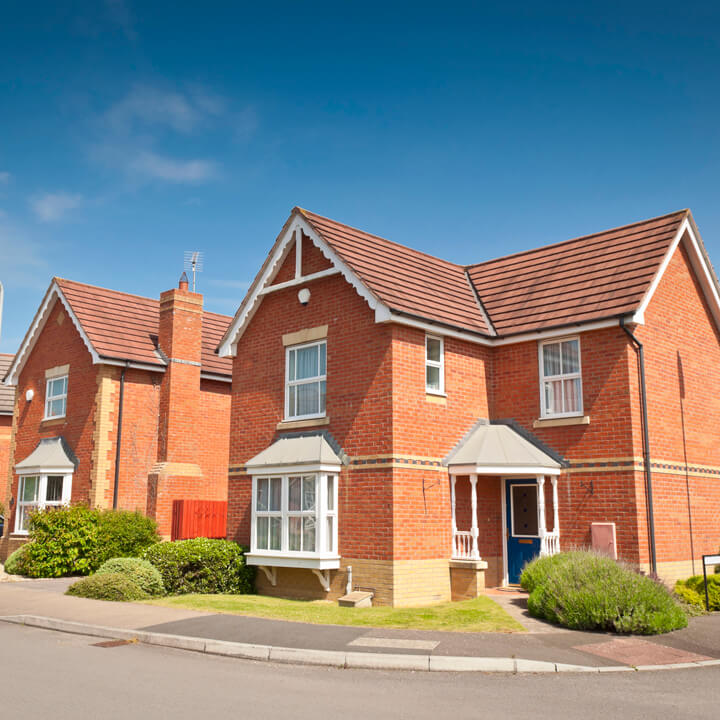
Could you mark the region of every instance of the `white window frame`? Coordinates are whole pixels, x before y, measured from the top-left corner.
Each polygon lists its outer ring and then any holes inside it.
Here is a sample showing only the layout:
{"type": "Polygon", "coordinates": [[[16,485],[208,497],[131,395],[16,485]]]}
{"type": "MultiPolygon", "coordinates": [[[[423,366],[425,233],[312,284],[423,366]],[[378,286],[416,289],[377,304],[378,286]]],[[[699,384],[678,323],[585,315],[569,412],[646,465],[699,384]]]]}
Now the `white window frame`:
{"type": "Polygon", "coordinates": [[[66,374],[46,378],[45,408],[44,420],[56,419],[65,417],[67,412],[67,402],[69,379],[68,374],[66,374]],[[51,396],[50,393],[51,384],[59,380],[65,380],[65,393],[51,396]],[[52,401],[63,400],[63,410],[62,414],[54,415],[49,414],[52,401]]]}
{"type": "MultiPolygon", "coordinates": [[[[583,403],[582,357],[580,335],[552,339],[538,343],[538,355],[540,386],[540,397],[541,419],[572,417],[580,417],[584,414],[583,403]],[[579,409],[569,412],[549,412],[546,406],[545,381],[570,380],[572,379],[580,379],[579,398],[579,409]],[[578,345],[578,372],[546,376],[544,372],[544,347],[551,345],[560,345],[564,342],[575,340],[578,345]]],[[[563,406],[564,404],[564,383],[562,389],[563,406]]]]}
{"type": "Polygon", "coordinates": [[[27,535],[30,528],[22,528],[23,511],[25,507],[31,507],[39,510],[43,510],[49,507],[58,507],[70,504],[72,488],[72,479],[73,475],[65,470],[55,471],[50,469],[24,473],[18,476],[18,489],[15,516],[14,534],[27,535]],[[60,475],[63,479],[61,499],[57,501],[46,501],[48,477],[55,477],[60,475]],[[25,481],[29,478],[39,478],[37,500],[32,502],[26,502],[22,501],[25,481]]]}
{"type": "Polygon", "coordinates": [[[323,467],[319,469],[296,468],[284,468],[279,472],[269,469],[252,476],[251,535],[251,549],[248,559],[249,564],[297,567],[339,567],[337,510],[338,504],[339,469],[323,467]],[[294,477],[308,477],[315,476],[315,551],[289,551],[289,517],[305,516],[309,516],[312,511],[289,511],[289,478],[294,477]],[[273,550],[257,547],[257,519],[262,516],[281,516],[281,550],[273,550]],[[265,478],[281,478],[281,511],[257,511],[257,496],[258,482],[265,478]],[[333,477],[331,503],[328,503],[328,477],[333,477]],[[332,518],[332,536],[328,538],[328,518],[332,518]]]}
{"type": "Polygon", "coordinates": [[[425,390],[427,394],[441,395],[445,395],[444,350],[444,339],[442,336],[426,334],[425,339],[425,390]],[[427,383],[427,367],[434,367],[439,369],[439,389],[429,387],[427,383]],[[428,354],[428,340],[435,340],[440,342],[440,361],[434,361],[429,359],[428,354]]]}
{"type": "Polygon", "coordinates": [[[326,339],[295,345],[286,347],[285,370],[285,397],[284,420],[289,421],[322,418],[326,416],[327,396],[327,343],[326,339]],[[325,374],[299,380],[290,380],[290,352],[312,347],[315,346],[325,346],[325,374]],[[318,385],[322,382],[325,382],[326,393],[325,400],[325,406],[318,413],[290,415],[290,388],[306,384],[317,383],[318,385]]]}

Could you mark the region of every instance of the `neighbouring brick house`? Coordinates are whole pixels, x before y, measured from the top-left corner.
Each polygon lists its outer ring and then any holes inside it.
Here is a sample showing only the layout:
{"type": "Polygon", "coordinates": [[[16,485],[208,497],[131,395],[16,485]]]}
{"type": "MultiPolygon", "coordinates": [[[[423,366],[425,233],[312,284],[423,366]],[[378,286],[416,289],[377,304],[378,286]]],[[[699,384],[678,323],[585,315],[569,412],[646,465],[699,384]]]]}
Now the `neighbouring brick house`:
{"type": "Polygon", "coordinates": [[[232,357],[228,537],[251,546],[247,561],[259,566],[258,589],[264,593],[334,599],[345,592],[352,566],[352,585],[372,589],[379,604],[408,605],[466,597],[487,586],[515,582],[526,558],[592,542],[593,531],[622,557],[649,569],[655,545],[657,573],[667,581],[700,571],[699,558],[720,545],[720,299],[717,280],[689,210],[475,265],[461,267],[297,208],[290,215],[219,346],[220,357],[232,357]],[[644,346],[648,437],[645,443],[638,340],[644,346]],[[648,489],[652,487],[654,523],[649,523],[648,489]]]}
{"type": "Polygon", "coordinates": [[[202,295],[190,292],[184,276],[178,288],[162,293],[159,301],[57,278],[53,279],[27,334],[8,371],[5,382],[16,386],[10,467],[5,484],[9,510],[0,555],[2,559],[25,540],[27,529],[27,509],[69,502],[86,502],[96,507],[138,510],[157,518],[161,534],[169,536],[173,499],[226,500],[231,361],[217,357],[215,350],[231,318],[203,311],[202,295]]]}
{"type": "MultiPolygon", "coordinates": [[[[4,478],[0,482],[0,514],[2,514],[2,509],[6,508],[8,499],[7,494],[7,486],[4,479],[9,463],[15,388],[11,386],[0,384],[0,478],[4,478]]],[[[0,354],[0,378],[4,377],[13,359],[13,355],[5,354],[0,354]]]]}

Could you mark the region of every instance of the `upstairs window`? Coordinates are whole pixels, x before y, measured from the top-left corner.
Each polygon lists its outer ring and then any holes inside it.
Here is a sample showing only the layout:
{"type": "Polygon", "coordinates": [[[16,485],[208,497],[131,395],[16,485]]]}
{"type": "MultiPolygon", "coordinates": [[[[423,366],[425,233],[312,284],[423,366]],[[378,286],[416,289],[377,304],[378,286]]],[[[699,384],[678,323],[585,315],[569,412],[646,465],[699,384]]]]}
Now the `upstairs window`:
{"type": "Polygon", "coordinates": [[[444,394],[444,340],[440,337],[426,335],[425,351],[426,392],[433,394],[444,394]]]}
{"type": "Polygon", "coordinates": [[[286,419],[290,420],[323,417],[326,409],[326,340],[287,348],[286,355],[286,419]]]}
{"type": "Polygon", "coordinates": [[[579,338],[570,338],[562,340],[542,343],[540,349],[541,404],[542,417],[564,417],[581,415],[583,411],[580,348],[579,338]]]}
{"type": "Polygon", "coordinates": [[[66,406],[68,383],[68,376],[64,375],[47,379],[46,384],[45,420],[65,417],[66,413],[66,406]]]}

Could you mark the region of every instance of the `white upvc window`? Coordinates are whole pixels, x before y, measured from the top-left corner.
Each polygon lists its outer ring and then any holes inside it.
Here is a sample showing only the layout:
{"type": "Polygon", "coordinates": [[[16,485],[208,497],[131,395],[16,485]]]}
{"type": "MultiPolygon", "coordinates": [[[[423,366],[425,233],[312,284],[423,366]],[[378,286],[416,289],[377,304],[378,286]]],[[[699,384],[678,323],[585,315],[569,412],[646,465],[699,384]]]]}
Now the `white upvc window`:
{"type": "Polygon", "coordinates": [[[29,516],[31,512],[51,507],[56,507],[69,504],[71,496],[72,474],[53,473],[52,472],[27,475],[21,475],[19,479],[17,508],[15,518],[15,534],[27,534],[29,530],[29,516]]]}
{"type": "Polygon", "coordinates": [[[288,472],[288,474],[253,476],[252,485],[253,498],[252,515],[251,553],[269,557],[331,557],[337,555],[338,539],[337,512],[337,474],[324,472],[288,472]]]}
{"type": "Polygon", "coordinates": [[[285,404],[285,420],[291,420],[324,417],[326,406],[326,340],[288,347],[286,351],[286,381],[285,404]]]}
{"type": "Polygon", "coordinates": [[[445,390],[444,381],[444,343],[443,338],[438,336],[426,335],[425,342],[425,362],[426,392],[433,394],[444,394],[445,390]]]}
{"type": "Polygon", "coordinates": [[[583,414],[582,381],[579,337],[572,337],[540,343],[539,351],[541,409],[541,416],[549,418],[578,416],[583,414]]]}
{"type": "Polygon", "coordinates": [[[66,417],[66,408],[68,384],[68,375],[48,378],[46,382],[45,415],[44,420],[66,417]]]}

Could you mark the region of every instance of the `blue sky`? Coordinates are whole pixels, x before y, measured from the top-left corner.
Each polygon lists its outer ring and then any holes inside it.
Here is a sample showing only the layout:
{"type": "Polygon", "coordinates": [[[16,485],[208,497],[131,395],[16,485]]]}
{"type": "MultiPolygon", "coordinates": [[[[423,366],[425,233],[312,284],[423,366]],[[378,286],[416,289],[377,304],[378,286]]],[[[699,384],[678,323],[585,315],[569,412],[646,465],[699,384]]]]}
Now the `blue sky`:
{"type": "Polygon", "coordinates": [[[6,288],[0,351],[15,352],[53,275],[155,297],[178,282],[185,250],[203,250],[206,264],[199,283],[208,309],[232,315],[292,207],[298,205],[457,262],[470,263],[688,207],[692,209],[712,258],[720,265],[720,205],[717,198],[720,151],[720,11],[708,2],[665,3],[359,3],[139,2],[135,0],[36,3],[5,2],[0,33],[0,277],[6,288]]]}

